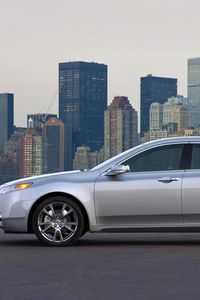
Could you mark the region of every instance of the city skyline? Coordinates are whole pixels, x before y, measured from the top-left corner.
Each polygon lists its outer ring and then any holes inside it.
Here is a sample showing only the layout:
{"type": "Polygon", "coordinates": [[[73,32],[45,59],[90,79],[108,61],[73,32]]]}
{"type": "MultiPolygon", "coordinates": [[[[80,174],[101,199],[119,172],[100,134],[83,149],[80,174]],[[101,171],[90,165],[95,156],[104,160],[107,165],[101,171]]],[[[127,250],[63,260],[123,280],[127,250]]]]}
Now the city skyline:
{"type": "MultiPolygon", "coordinates": [[[[56,91],[50,101],[46,103],[46,109],[40,110],[37,109],[38,105],[34,110],[28,112],[24,111],[24,115],[22,119],[17,123],[14,121],[14,125],[17,127],[27,127],[27,120],[28,116],[33,115],[39,115],[47,117],[53,115],[58,116],[59,114],[59,77],[58,80],[58,87],[56,91]],[[54,107],[54,109],[51,108],[54,107]],[[55,107],[56,104],[56,109],[55,107]],[[32,112],[35,111],[34,113],[32,112]]],[[[139,86],[138,88],[139,90],[139,96],[137,105],[136,102],[131,99],[130,98],[131,105],[135,108],[139,115],[140,117],[141,109],[141,79],[145,77],[151,76],[161,78],[167,78],[169,77],[161,76],[161,77],[154,74],[149,73],[144,76],[140,77],[138,82],[139,86]]],[[[188,81],[186,81],[185,89],[187,94],[179,93],[180,89],[180,87],[178,83],[179,82],[179,78],[175,78],[173,79],[177,79],[177,95],[179,95],[183,96],[187,98],[188,94],[188,84],[187,86],[188,81]]],[[[71,63],[77,63],[82,62],[80,61],[68,61],[66,62],[58,63],[58,70],[60,64],[71,63]]],[[[127,93],[122,94],[116,93],[113,98],[123,96],[128,97],[127,93]]],[[[16,94],[12,93],[13,92],[2,91],[2,94],[11,94],[15,95],[15,99],[16,98],[16,94]]],[[[187,65],[189,60],[196,59],[200,60],[200,57],[197,57],[193,58],[188,58],[186,59],[187,65]]],[[[84,63],[89,63],[100,64],[104,65],[103,63],[95,62],[82,61],[84,63]]],[[[113,100],[109,98],[109,94],[107,103],[108,107],[110,105],[112,101],[113,100]]],[[[17,119],[16,114],[17,116],[17,108],[16,106],[14,115],[14,119],[15,121],[17,119]]],[[[140,129],[140,121],[138,125],[140,129]]],[[[58,78],[59,76],[59,69],[58,71],[58,78]]],[[[109,83],[108,85],[108,92],[109,90],[109,83]]],[[[108,67],[107,65],[108,69],[109,71],[109,65],[108,67]]],[[[43,108],[45,105],[44,103],[43,108]]],[[[187,67],[188,69],[188,64],[187,67]]],[[[186,72],[187,74],[187,69],[186,72]]],[[[16,103],[16,99],[15,100],[16,103]]]]}
{"type": "MultiPolygon", "coordinates": [[[[107,100],[107,65],[95,63],[81,62],[68,62],[59,64],[59,120],[55,114],[27,114],[27,128],[17,128],[10,138],[2,135],[4,147],[0,154],[0,179],[3,183],[14,178],[32,176],[64,170],[71,170],[79,165],[80,160],[87,160],[81,163],[82,169],[87,169],[139,143],[143,143],[151,140],[173,136],[200,135],[200,109],[196,102],[199,98],[199,68],[198,59],[188,59],[188,62],[195,61],[195,65],[188,64],[188,86],[195,89],[192,94],[196,97],[189,99],[177,94],[177,78],[154,77],[150,74],[140,78],[141,84],[141,109],[142,113],[141,122],[142,135],[138,136],[138,121],[137,112],[130,103],[127,96],[115,96],[112,102],[106,108],[107,100]],[[100,131],[101,125],[96,123],[100,120],[103,126],[103,111],[104,113],[104,149],[99,143],[101,135],[100,131]]],[[[0,94],[0,99],[2,128],[13,128],[14,94],[0,94]],[[12,103],[12,107],[8,109],[8,103],[12,103]],[[4,116],[13,117],[10,120],[4,116]]]]}
{"type": "Polygon", "coordinates": [[[15,121],[16,126],[24,126],[26,122],[26,114],[43,112],[47,111],[53,97],[56,99],[51,106],[50,113],[58,113],[58,96],[54,96],[58,88],[58,63],[65,61],[94,61],[108,65],[109,90],[108,97],[108,105],[114,96],[121,95],[128,96],[134,108],[139,112],[139,97],[140,77],[150,74],[156,76],[178,78],[178,93],[187,96],[187,58],[199,57],[200,49],[200,41],[196,39],[200,22],[198,15],[200,4],[197,0],[187,1],[169,1],[163,5],[162,1],[154,0],[150,2],[134,0],[121,3],[112,0],[99,3],[88,0],[81,3],[60,0],[59,4],[49,0],[29,2],[22,0],[15,2],[1,0],[1,21],[0,31],[2,38],[2,43],[0,59],[1,74],[0,79],[0,93],[14,93],[16,106],[15,121]]]}

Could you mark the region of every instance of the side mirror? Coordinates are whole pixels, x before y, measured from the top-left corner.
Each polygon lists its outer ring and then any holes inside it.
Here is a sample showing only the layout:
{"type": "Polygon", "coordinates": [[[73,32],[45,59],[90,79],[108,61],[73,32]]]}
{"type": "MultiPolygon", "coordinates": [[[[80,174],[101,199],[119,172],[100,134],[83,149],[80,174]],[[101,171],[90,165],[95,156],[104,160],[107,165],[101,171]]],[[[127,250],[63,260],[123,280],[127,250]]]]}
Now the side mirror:
{"type": "Polygon", "coordinates": [[[114,176],[125,173],[127,171],[127,167],[123,165],[115,165],[113,166],[107,171],[105,175],[108,176],[114,176]]]}

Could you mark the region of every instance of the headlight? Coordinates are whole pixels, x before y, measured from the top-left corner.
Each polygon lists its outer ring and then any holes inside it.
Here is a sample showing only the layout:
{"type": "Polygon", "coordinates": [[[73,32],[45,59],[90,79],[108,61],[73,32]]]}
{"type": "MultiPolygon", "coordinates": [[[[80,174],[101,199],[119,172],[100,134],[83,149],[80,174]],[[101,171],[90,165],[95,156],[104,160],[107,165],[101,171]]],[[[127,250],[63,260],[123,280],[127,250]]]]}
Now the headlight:
{"type": "Polygon", "coordinates": [[[19,184],[12,185],[2,186],[0,189],[0,194],[8,193],[9,192],[18,190],[25,189],[31,186],[34,183],[21,183],[19,184]]]}

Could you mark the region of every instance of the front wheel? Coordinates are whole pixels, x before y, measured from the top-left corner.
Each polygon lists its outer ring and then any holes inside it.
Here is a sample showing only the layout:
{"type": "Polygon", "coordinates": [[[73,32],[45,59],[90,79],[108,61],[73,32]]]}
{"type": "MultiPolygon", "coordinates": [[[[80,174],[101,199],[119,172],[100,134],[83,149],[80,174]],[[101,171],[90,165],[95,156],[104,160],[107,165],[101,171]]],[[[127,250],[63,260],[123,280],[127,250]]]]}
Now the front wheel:
{"type": "Polygon", "coordinates": [[[53,246],[64,246],[71,245],[76,242],[81,235],[84,230],[84,219],[83,214],[79,206],[72,200],[67,198],[61,197],[52,197],[45,200],[39,204],[34,213],[32,223],[34,232],[38,238],[47,244],[53,246]]]}

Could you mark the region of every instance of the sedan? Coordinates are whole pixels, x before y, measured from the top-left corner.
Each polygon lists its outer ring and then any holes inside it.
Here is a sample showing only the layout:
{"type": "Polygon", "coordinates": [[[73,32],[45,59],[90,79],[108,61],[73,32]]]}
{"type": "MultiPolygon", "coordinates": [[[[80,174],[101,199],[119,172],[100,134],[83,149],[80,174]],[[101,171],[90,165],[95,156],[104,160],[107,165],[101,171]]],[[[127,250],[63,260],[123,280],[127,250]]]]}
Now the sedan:
{"type": "Polygon", "coordinates": [[[87,232],[129,232],[196,231],[200,231],[200,136],[198,137],[179,137],[162,139],[139,145],[120,154],[87,171],[71,171],[26,178],[10,182],[0,186],[0,226],[7,233],[34,233],[43,242],[52,246],[68,246],[74,243],[87,232]]]}

